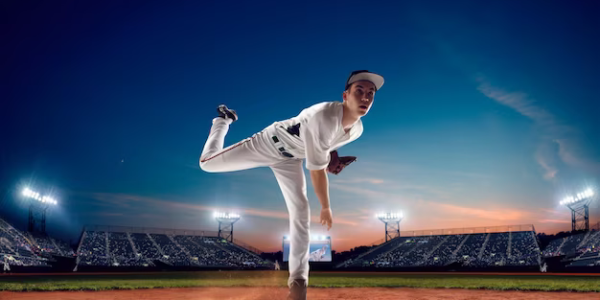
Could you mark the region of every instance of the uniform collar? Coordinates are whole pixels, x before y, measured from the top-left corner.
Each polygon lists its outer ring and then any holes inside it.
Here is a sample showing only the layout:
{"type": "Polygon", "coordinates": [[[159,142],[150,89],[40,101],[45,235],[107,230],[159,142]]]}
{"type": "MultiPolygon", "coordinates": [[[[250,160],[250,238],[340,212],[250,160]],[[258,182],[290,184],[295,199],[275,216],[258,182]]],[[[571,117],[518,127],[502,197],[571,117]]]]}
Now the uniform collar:
{"type": "MultiPolygon", "coordinates": [[[[340,131],[344,133],[345,135],[345,131],[342,123],[343,117],[343,102],[338,102],[338,121],[340,129],[340,131]]],[[[360,118],[352,125],[352,126],[349,131],[348,134],[352,136],[354,134],[360,129],[358,128],[362,128],[362,122],[360,118]]]]}

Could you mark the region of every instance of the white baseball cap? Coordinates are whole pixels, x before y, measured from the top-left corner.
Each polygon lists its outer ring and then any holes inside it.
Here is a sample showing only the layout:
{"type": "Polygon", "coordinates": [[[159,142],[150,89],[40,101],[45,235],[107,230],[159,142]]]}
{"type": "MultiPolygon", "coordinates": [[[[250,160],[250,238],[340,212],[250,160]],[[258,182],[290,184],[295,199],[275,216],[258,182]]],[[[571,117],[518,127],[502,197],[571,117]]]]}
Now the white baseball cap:
{"type": "Polygon", "coordinates": [[[358,71],[353,71],[348,78],[346,82],[345,90],[347,90],[350,85],[355,82],[363,80],[371,82],[375,85],[376,91],[380,89],[383,86],[384,82],[384,78],[380,75],[370,72],[367,70],[356,70],[358,71]]]}

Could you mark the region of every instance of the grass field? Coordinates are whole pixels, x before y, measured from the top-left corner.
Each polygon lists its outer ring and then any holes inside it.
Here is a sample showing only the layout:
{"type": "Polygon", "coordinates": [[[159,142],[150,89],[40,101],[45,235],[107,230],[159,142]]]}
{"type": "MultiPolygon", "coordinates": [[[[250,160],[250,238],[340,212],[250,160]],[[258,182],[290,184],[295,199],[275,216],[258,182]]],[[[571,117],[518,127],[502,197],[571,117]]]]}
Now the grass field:
{"type": "MultiPolygon", "coordinates": [[[[104,275],[84,275],[66,276],[62,275],[26,276],[10,276],[0,277],[0,291],[41,291],[64,290],[100,290],[123,289],[168,288],[177,287],[227,287],[232,286],[241,287],[245,286],[256,287],[286,287],[287,272],[263,271],[246,271],[214,272],[196,272],[104,275]]],[[[310,288],[363,287],[395,287],[480,289],[534,291],[565,291],[600,292],[600,277],[590,276],[545,276],[491,275],[447,274],[404,274],[382,273],[338,273],[316,272],[310,274],[310,288]]]]}

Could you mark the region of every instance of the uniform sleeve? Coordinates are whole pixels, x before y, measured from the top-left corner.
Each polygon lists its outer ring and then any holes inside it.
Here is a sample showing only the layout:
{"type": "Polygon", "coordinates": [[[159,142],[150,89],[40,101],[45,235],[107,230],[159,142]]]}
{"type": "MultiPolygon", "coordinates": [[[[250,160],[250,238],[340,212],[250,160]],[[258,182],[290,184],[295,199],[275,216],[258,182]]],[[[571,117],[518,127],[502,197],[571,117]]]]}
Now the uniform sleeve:
{"type": "Polygon", "coordinates": [[[329,150],[329,146],[331,139],[331,133],[334,132],[335,128],[331,128],[330,124],[330,120],[325,119],[323,113],[319,112],[314,115],[303,124],[300,127],[300,135],[303,139],[306,155],[306,168],[310,170],[320,170],[324,169],[328,166],[330,158],[329,150]]]}

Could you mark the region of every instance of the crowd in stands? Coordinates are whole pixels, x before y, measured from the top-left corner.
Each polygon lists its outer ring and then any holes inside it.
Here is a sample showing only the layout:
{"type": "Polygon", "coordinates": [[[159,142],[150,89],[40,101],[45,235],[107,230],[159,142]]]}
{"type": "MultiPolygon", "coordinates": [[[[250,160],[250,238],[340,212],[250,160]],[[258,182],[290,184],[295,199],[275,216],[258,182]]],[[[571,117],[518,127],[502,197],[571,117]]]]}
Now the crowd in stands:
{"type": "Polygon", "coordinates": [[[49,264],[47,259],[43,258],[34,257],[14,256],[6,254],[0,254],[0,263],[1,261],[3,266],[5,261],[7,263],[11,266],[34,267],[50,267],[51,265],[49,264]]]}
{"type": "Polygon", "coordinates": [[[31,239],[37,246],[41,255],[48,254],[68,257],[72,257],[75,254],[73,250],[66,242],[50,237],[46,235],[41,235],[29,234],[31,239]]]}
{"type": "Polygon", "coordinates": [[[501,266],[506,264],[508,243],[510,233],[490,233],[487,241],[484,248],[482,244],[483,254],[479,256],[473,261],[473,265],[478,267],[495,266],[501,266]]]}
{"type": "Polygon", "coordinates": [[[78,252],[78,264],[81,264],[97,266],[109,266],[109,260],[107,256],[107,245],[106,232],[85,231],[83,235],[78,252]]]}
{"type": "Polygon", "coordinates": [[[457,251],[457,255],[452,258],[452,262],[456,261],[461,263],[466,266],[470,266],[476,264],[476,261],[482,248],[488,234],[473,234],[471,235],[467,235],[466,239],[460,248],[454,249],[457,251]]]}
{"type": "Polygon", "coordinates": [[[14,228],[7,223],[2,220],[0,223],[0,242],[2,253],[28,257],[33,256],[32,250],[33,246],[26,238],[23,233],[14,228]]]}
{"type": "Polygon", "coordinates": [[[443,244],[432,252],[426,264],[432,266],[444,266],[448,264],[452,261],[454,252],[458,247],[462,241],[469,237],[461,235],[448,235],[443,244]]]}
{"type": "Polygon", "coordinates": [[[132,243],[126,233],[112,232],[108,232],[109,248],[109,263],[114,266],[135,266],[139,265],[138,260],[132,247],[132,243]]]}
{"type": "Polygon", "coordinates": [[[530,232],[517,232],[512,234],[511,254],[507,259],[507,265],[511,266],[530,265],[540,264],[541,260],[540,251],[538,244],[534,235],[530,232]]]}
{"type": "Polygon", "coordinates": [[[179,246],[166,235],[162,234],[150,234],[150,235],[162,252],[163,256],[163,260],[175,266],[192,266],[197,265],[186,252],[187,250],[179,246]]]}
{"type": "Polygon", "coordinates": [[[73,252],[64,242],[54,241],[47,237],[40,237],[36,239],[31,235],[21,231],[13,227],[2,219],[0,219],[0,261],[4,270],[4,264],[6,263],[10,266],[28,266],[45,267],[50,266],[49,262],[51,257],[43,254],[65,252],[68,254],[73,254],[73,252]]]}
{"type": "Polygon", "coordinates": [[[560,256],[565,256],[565,259],[571,262],[567,265],[571,267],[596,266],[600,266],[600,252],[598,248],[600,245],[600,231],[587,231],[589,232],[580,233],[557,239],[550,242],[548,246],[544,250],[542,255],[546,258],[560,256]]]}
{"type": "Polygon", "coordinates": [[[138,256],[144,259],[150,263],[155,260],[161,260],[162,256],[159,249],[155,245],[148,235],[144,233],[130,233],[134,245],[137,250],[138,256]]]}
{"type": "Polygon", "coordinates": [[[471,234],[463,235],[449,235],[406,237],[399,237],[381,246],[385,251],[374,250],[364,256],[342,265],[346,267],[353,266],[373,266],[379,268],[408,267],[436,267],[445,266],[455,263],[468,267],[483,268],[499,266],[540,266],[540,251],[533,232],[507,232],[505,233],[471,234]]]}
{"type": "Polygon", "coordinates": [[[256,254],[227,241],[216,237],[159,234],[153,233],[130,233],[116,232],[86,231],[81,242],[79,253],[79,260],[78,264],[90,266],[155,266],[157,261],[173,266],[182,267],[255,267],[269,264],[256,254]]]}
{"type": "Polygon", "coordinates": [[[256,255],[256,254],[242,248],[230,243],[222,243],[222,247],[225,249],[235,257],[235,261],[239,261],[246,266],[254,266],[259,265],[264,262],[260,257],[256,255]]]}
{"type": "Polygon", "coordinates": [[[600,231],[588,231],[590,232],[580,233],[551,241],[548,246],[544,249],[543,254],[544,257],[552,257],[586,252],[597,251],[597,247],[600,246],[600,231]]]}

